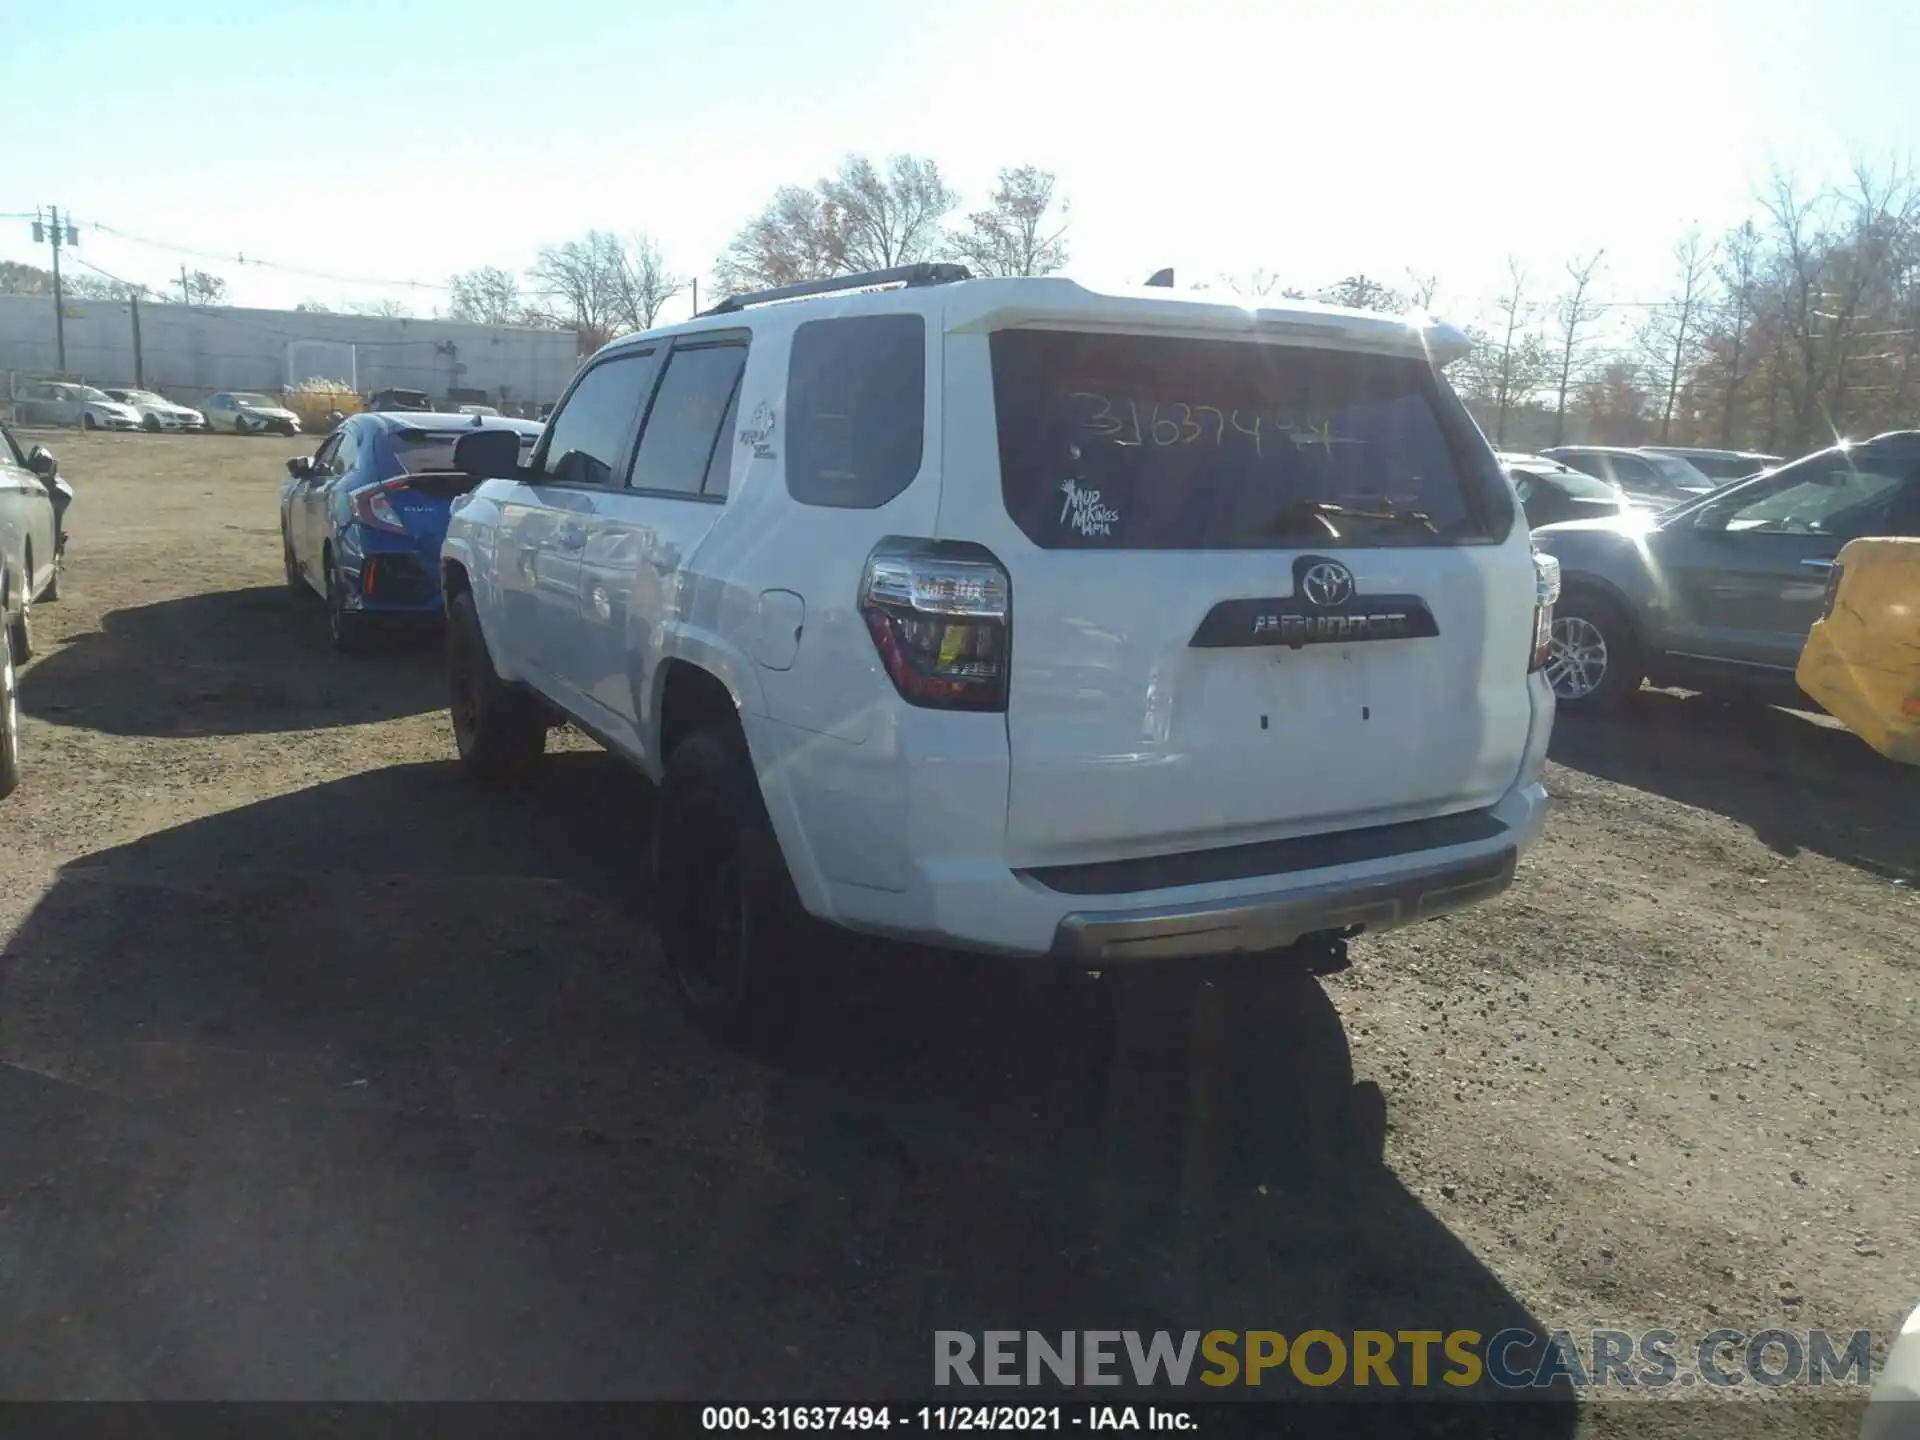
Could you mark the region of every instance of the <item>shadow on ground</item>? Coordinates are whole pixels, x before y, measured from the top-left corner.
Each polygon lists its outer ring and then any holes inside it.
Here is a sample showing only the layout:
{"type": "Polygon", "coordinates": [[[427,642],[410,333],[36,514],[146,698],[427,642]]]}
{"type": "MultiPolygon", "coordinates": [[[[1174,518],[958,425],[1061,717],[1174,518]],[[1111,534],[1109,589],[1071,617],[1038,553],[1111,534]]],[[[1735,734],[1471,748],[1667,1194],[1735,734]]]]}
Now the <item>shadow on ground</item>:
{"type": "Polygon", "coordinates": [[[1647,690],[1619,717],[1561,713],[1553,735],[1551,758],[1564,766],[1721,814],[1750,828],[1762,842],[1784,856],[1811,851],[1886,877],[1920,880],[1920,771],[1884,759],[1849,732],[1800,713],[1757,704],[1647,690]]]}
{"type": "MultiPolygon", "coordinates": [[[[1378,1091],[1358,1086],[1338,1015],[1313,981],[1124,984],[914,956],[862,979],[849,1006],[777,1065],[724,1050],[684,1022],[661,974],[638,894],[651,793],[602,755],[559,754],[530,793],[474,790],[447,764],[372,772],[182,826],[70,865],[11,940],[0,976],[1,1227],[0,1390],[36,1396],[841,1399],[926,1394],[936,1329],[1499,1329],[1533,1322],[1500,1282],[1379,1163],[1378,1091]]],[[[1468,1433],[1567,1434],[1573,1414],[1473,1406],[1468,1433]]]]}
{"type": "Polygon", "coordinates": [[[445,686],[436,643],[425,627],[391,631],[370,655],[342,657],[328,649],[321,603],[291,598],[283,587],[271,586],[193,595],[107,613],[99,631],[81,634],[34,662],[21,690],[20,706],[36,718],[117,735],[168,737],[280,732],[360,724],[422,713],[445,706],[445,686]]]}

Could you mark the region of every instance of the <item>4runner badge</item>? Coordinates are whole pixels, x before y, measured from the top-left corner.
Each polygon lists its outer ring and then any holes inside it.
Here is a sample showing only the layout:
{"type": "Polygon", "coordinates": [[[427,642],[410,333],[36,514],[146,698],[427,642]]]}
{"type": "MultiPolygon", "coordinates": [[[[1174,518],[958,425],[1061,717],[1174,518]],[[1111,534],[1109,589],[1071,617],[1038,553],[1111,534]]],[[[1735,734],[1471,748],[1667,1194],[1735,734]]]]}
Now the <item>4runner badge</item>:
{"type": "Polygon", "coordinates": [[[775,408],[771,402],[762,401],[755,408],[747,423],[742,425],[738,432],[738,443],[752,449],[754,457],[763,459],[778,458],[772,447],[772,438],[777,424],[775,408]]]}
{"type": "Polygon", "coordinates": [[[1287,597],[1224,600],[1214,606],[1202,620],[1189,645],[1198,648],[1276,646],[1297,649],[1316,644],[1343,644],[1437,637],[1437,622],[1425,601],[1417,595],[1361,594],[1348,567],[1324,556],[1305,555],[1293,561],[1294,589],[1287,597]]]}

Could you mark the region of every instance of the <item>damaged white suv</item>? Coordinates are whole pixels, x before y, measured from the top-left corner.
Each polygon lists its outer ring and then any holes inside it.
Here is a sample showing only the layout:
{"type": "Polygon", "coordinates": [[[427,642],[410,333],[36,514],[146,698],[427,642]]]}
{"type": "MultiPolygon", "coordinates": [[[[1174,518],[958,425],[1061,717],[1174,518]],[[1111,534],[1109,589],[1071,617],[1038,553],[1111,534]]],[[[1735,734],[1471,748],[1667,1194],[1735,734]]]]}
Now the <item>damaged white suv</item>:
{"type": "Polygon", "coordinates": [[[456,504],[443,554],[454,730],[464,763],[489,776],[524,775],[556,722],[571,721],[659,781],[653,878],[663,949],[690,1004],[711,1021],[777,1025],[827,947],[795,943],[811,918],[858,932],[1096,964],[1237,952],[1332,950],[1347,936],[1426,918],[1500,893],[1546,810],[1541,774],[1555,702],[1541,670],[1558,570],[1533,552],[1511,486],[1438,368],[1464,345],[1451,328],[1303,304],[1254,307],[1163,290],[1099,291],[1062,278],[972,279],[955,267],[921,266],[731,299],[688,322],[611,343],[578,374],[525,465],[504,431],[462,439],[455,466],[484,481],[456,504]]]}

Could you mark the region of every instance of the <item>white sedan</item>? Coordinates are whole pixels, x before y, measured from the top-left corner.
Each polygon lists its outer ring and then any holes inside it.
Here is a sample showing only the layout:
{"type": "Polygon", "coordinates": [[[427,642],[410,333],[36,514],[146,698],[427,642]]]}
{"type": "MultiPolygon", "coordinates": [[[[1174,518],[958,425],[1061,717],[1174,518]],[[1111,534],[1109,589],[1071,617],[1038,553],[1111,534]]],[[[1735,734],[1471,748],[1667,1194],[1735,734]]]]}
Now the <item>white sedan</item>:
{"type": "Polygon", "coordinates": [[[207,422],[199,411],[175,403],[152,391],[140,389],[108,387],[104,393],[117,402],[134,410],[141,420],[143,428],[149,432],[170,431],[196,431],[206,428],[207,422]]]}
{"type": "Polygon", "coordinates": [[[297,414],[266,395],[250,392],[224,392],[208,398],[200,407],[210,430],[224,430],[242,434],[278,433],[288,435],[300,434],[300,422],[297,414]]]}

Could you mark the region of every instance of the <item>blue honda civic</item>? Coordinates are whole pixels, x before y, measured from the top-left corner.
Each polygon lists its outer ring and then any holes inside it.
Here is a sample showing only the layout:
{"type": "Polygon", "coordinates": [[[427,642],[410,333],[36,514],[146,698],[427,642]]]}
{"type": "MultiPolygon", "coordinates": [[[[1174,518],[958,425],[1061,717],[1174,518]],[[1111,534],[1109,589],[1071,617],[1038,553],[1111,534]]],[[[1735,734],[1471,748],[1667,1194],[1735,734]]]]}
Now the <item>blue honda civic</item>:
{"type": "Polygon", "coordinates": [[[287,586],[296,598],[318,593],[327,603],[330,639],[337,650],[353,650],[365,640],[369,627],[384,618],[429,617],[442,613],[439,558],[453,499],[479,482],[453,469],[454,444],[478,428],[513,430],[520,434],[523,457],[543,429],[538,423],[505,417],[421,412],[375,413],[350,415],[313,455],[290,458],[280,508],[287,586]]]}

